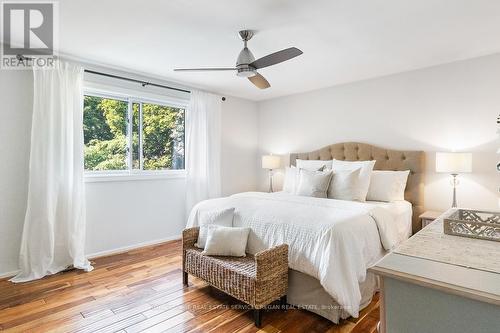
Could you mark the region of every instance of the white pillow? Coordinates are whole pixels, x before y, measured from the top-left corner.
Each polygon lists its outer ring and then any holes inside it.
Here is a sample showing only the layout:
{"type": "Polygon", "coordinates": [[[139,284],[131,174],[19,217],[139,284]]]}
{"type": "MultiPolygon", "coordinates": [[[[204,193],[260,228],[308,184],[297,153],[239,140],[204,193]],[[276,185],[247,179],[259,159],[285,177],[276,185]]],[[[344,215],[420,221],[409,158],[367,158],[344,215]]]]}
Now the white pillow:
{"type": "Polygon", "coordinates": [[[410,171],[373,171],[372,173],[371,180],[367,197],[367,200],[391,202],[393,201],[404,200],[404,193],[410,171]]]}
{"type": "Polygon", "coordinates": [[[300,169],[299,175],[299,181],[296,194],[302,196],[306,196],[322,198],[327,198],[327,192],[331,179],[332,175],[332,171],[313,171],[304,169],[300,169]]]}
{"type": "Polygon", "coordinates": [[[207,239],[205,248],[202,254],[209,255],[244,257],[246,256],[245,251],[248,239],[250,228],[228,227],[213,225],[209,225],[207,239]]]}
{"type": "Polygon", "coordinates": [[[298,182],[298,178],[299,174],[298,170],[300,170],[293,166],[291,167],[286,167],[285,172],[285,176],[282,190],[285,192],[293,194],[296,192],[296,186],[298,182]]]}
{"type": "Polygon", "coordinates": [[[296,167],[299,169],[314,170],[318,170],[322,168],[327,169],[331,169],[333,160],[303,160],[297,159],[296,162],[296,167]]]}
{"type": "Polygon", "coordinates": [[[376,160],[368,161],[347,161],[333,160],[332,167],[333,172],[341,171],[346,170],[354,170],[360,168],[360,172],[357,185],[358,191],[356,198],[356,200],[364,202],[366,199],[370,183],[370,179],[376,160]]]}
{"type": "Polygon", "coordinates": [[[358,200],[359,188],[358,184],[359,182],[359,176],[361,168],[353,170],[339,170],[333,173],[333,177],[332,177],[328,191],[328,198],[343,200],[358,200]]]}
{"type": "Polygon", "coordinates": [[[208,210],[199,211],[199,215],[198,219],[200,228],[197,243],[195,243],[195,246],[203,249],[205,246],[207,238],[208,226],[213,225],[218,225],[228,227],[232,227],[233,223],[233,219],[235,208],[226,208],[228,209],[208,210]]]}

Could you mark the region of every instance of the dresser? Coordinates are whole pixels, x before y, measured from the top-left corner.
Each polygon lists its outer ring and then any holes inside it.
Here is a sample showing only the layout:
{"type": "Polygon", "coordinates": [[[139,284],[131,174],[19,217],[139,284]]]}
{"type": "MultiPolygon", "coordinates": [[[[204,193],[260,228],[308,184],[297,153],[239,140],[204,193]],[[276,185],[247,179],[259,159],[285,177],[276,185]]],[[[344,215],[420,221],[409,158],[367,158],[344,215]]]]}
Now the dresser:
{"type": "MultiPolygon", "coordinates": [[[[500,242],[473,239],[447,235],[443,234],[443,216],[424,229],[402,244],[393,252],[387,255],[369,270],[380,277],[381,289],[381,317],[379,333],[496,333],[500,332],[500,242]]],[[[451,211],[442,215],[447,216],[451,211]]]]}

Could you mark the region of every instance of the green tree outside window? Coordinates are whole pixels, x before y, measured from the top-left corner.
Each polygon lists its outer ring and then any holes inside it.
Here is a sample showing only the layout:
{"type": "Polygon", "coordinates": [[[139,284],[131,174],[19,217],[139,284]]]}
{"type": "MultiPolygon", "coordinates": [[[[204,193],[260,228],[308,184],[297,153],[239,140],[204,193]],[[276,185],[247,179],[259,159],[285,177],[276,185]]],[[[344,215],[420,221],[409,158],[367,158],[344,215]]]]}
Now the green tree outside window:
{"type": "MultiPolygon", "coordinates": [[[[150,103],[131,102],[132,121],[131,148],[132,165],[130,169],[140,170],[140,144],[142,139],[143,170],[184,169],[184,138],[185,110],[181,108],[150,103]],[[142,134],[140,130],[140,114],[142,104],[142,134]]],[[[127,120],[128,116],[129,102],[108,98],[86,95],[84,99],[84,137],[85,169],[89,171],[116,170],[129,170],[127,149],[128,133],[127,120]]]]}

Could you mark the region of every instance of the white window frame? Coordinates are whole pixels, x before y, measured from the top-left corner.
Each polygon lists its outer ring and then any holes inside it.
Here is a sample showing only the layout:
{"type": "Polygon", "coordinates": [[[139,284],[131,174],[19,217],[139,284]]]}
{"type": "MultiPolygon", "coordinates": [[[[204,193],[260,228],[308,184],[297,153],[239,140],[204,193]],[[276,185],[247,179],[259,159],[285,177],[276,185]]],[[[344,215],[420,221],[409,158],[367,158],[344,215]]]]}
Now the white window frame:
{"type": "MultiPolygon", "coordinates": [[[[142,170],[143,166],[143,144],[142,103],[148,103],[185,109],[184,118],[184,130],[186,127],[186,115],[188,108],[188,101],[172,97],[163,97],[158,96],[146,97],[135,94],[123,93],[95,88],[84,88],[83,92],[83,96],[87,95],[118,100],[123,101],[128,103],[127,126],[127,160],[128,170],[122,170],[84,171],[85,182],[123,181],[136,180],[147,180],[177,178],[185,178],[186,174],[185,169],[153,170],[142,170]],[[140,115],[139,129],[140,133],[139,152],[140,169],[132,169],[132,135],[128,135],[132,132],[133,124],[132,120],[133,115],[132,108],[133,103],[138,103],[140,108],[139,117],[140,115]]],[[[186,154],[186,149],[184,146],[184,151],[186,154]]]]}

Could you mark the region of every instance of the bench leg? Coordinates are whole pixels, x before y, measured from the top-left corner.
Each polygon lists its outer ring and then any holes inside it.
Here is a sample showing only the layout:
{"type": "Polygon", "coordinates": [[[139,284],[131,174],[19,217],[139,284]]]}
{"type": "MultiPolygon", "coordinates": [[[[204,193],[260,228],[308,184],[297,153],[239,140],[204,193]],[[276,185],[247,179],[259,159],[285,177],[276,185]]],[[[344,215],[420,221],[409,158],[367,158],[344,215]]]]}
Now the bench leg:
{"type": "Polygon", "coordinates": [[[254,309],[254,321],[255,325],[257,328],[261,328],[261,321],[262,313],[262,309],[254,309]]]}
{"type": "Polygon", "coordinates": [[[184,286],[188,286],[188,274],[187,272],[183,272],[183,284],[184,286]]]}
{"type": "Polygon", "coordinates": [[[280,303],[281,309],[285,309],[286,311],[287,303],[287,296],[285,295],[280,298],[280,303]]]}

